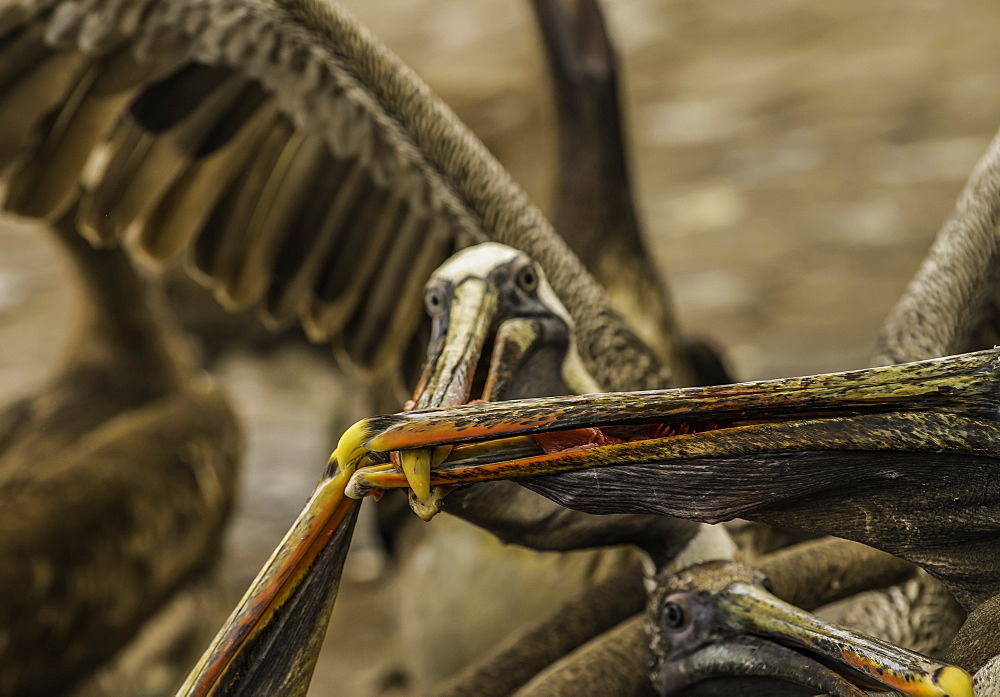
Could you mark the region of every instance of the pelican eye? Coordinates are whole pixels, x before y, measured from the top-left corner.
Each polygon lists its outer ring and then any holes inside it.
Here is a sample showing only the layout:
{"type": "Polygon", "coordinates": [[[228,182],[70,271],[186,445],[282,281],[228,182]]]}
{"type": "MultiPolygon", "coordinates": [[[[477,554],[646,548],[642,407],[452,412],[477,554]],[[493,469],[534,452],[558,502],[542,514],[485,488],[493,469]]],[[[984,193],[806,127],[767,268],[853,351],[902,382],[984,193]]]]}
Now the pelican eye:
{"type": "Polygon", "coordinates": [[[527,293],[533,293],[537,290],[539,281],[539,275],[533,264],[529,262],[519,267],[515,272],[514,279],[518,287],[523,291],[527,293]]]}
{"type": "Polygon", "coordinates": [[[684,627],[687,621],[687,613],[680,603],[668,600],[664,604],[662,612],[663,625],[669,629],[678,630],[684,627]]]}
{"type": "Polygon", "coordinates": [[[425,290],[425,303],[428,314],[433,317],[441,315],[445,310],[446,304],[445,295],[442,289],[432,285],[425,290]]]}

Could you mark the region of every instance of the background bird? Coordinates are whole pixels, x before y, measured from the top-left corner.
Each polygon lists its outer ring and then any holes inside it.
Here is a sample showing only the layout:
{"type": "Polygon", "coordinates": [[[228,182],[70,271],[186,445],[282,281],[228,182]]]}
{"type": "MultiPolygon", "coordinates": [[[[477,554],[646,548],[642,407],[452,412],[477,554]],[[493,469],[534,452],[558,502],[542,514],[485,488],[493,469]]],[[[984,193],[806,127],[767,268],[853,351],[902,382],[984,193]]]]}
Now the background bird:
{"type": "Polygon", "coordinates": [[[200,643],[217,616],[190,598],[207,597],[212,608],[211,580],[216,571],[222,532],[233,502],[240,441],[238,426],[222,391],[198,367],[191,350],[162,301],[121,252],[96,251],[63,222],[54,229],[73,263],[82,292],[75,333],[61,365],[47,383],[0,411],[0,494],[4,501],[0,532],[4,593],[0,614],[4,643],[0,656],[0,694],[66,694],[87,680],[135,637],[151,615],[161,614],[160,643],[142,675],[118,676],[110,691],[156,691],[172,686],[171,672],[191,661],[189,645],[200,643]]]}

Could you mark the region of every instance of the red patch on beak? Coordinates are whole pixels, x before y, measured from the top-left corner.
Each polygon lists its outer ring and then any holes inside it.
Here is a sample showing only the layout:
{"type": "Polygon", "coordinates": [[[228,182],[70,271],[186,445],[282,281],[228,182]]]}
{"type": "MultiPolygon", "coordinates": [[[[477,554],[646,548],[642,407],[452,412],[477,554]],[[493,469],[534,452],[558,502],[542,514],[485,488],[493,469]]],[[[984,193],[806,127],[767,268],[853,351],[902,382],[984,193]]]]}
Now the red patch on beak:
{"type": "Polygon", "coordinates": [[[683,423],[660,423],[632,426],[620,426],[604,428],[586,428],[535,434],[531,435],[547,455],[608,445],[657,439],[718,429],[719,425],[713,422],[706,422],[698,425],[683,423]]]}

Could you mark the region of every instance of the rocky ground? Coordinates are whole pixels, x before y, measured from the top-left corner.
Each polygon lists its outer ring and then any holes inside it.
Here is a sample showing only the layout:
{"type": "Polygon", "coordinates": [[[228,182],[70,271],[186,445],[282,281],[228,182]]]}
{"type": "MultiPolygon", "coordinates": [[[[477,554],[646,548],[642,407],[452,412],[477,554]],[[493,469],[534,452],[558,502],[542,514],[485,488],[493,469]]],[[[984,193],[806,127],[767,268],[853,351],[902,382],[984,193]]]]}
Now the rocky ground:
{"type": "MultiPolygon", "coordinates": [[[[739,377],[748,379],[864,367],[880,322],[904,287],[1000,120],[1000,45],[994,40],[1000,6],[986,0],[904,0],[823,2],[816,0],[614,0],[605,4],[622,57],[624,90],[641,209],[656,257],[667,269],[683,325],[723,345],[739,377]]],[[[553,151],[549,97],[527,2],[516,0],[349,0],[358,15],[429,82],[488,143],[541,205],[547,201],[553,151]]],[[[320,354],[292,345],[265,359],[247,355],[233,355],[219,369],[246,424],[249,448],[240,509],[232,529],[225,572],[229,596],[237,597],[284,531],[311,488],[335,437],[333,422],[354,417],[344,406],[344,384],[320,354]]],[[[71,307],[68,274],[49,242],[30,226],[9,222],[0,229],[0,399],[11,397],[43,379],[59,352],[71,307]]],[[[392,574],[370,581],[346,581],[333,621],[339,632],[328,644],[311,695],[368,695],[393,681],[397,616],[387,599],[392,574]]]]}

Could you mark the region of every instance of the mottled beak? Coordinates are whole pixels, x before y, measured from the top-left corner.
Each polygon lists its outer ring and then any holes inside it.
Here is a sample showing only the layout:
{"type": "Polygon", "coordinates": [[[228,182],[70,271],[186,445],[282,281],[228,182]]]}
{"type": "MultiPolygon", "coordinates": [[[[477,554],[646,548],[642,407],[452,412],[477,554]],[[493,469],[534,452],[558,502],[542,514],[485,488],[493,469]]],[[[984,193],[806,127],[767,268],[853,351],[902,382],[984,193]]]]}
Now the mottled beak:
{"type": "MultiPolygon", "coordinates": [[[[483,244],[462,251],[437,270],[425,288],[425,305],[432,322],[428,354],[417,386],[406,410],[422,410],[466,404],[471,401],[493,401],[518,397],[564,394],[571,391],[563,379],[563,364],[570,347],[569,317],[551,291],[540,269],[524,254],[499,244],[483,244]]],[[[438,511],[446,489],[431,491],[430,470],[444,459],[450,447],[424,451],[403,451],[392,458],[411,488],[410,505],[421,517],[430,518],[438,511]]]]}
{"type": "Polygon", "coordinates": [[[659,650],[652,672],[653,683],[662,695],[687,694],[718,694],[727,689],[736,691],[731,694],[802,695],[826,694],[835,697],[866,697],[866,690],[884,691],[893,690],[915,697],[972,697],[972,677],[961,669],[819,619],[774,597],[760,586],[744,582],[733,582],[721,590],[682,592],[666,595],[652,620],[660,626],[659,650]]]}
{"type": "MultiPolygon", "coordinates": [[[[617,394],[613,393],[512,401],[376,417],[358,423],[349,438],[351,448],[368,453],[447,446],[451,452],[430,473],[435,485],[454,485],[482,480],[533,477],[528,485],[571,506],[601,512],[610,491],[583,485],[591,480],[571,474],[611,472],[601,484],[619,482],[616,512],[657,512],[720,520],[740,515],[741,507],[802,494],[843,481],[844,474],[827,467],[774,468],[787,480],[772,491],[730,485],[726,477],[759,475],[754,464],[783,454],[835,454],[841,458],[863,455],[865,468],[887,455],[902,452],[944,453],[994,457],[1000,440],[1000,352],[993,350],[931,361],[826,375],[720,386],[617,394]],[[673,510],[689,503],[692,496],[699,500],[698,515],[673,510]],[[726,462],[732,470],[707,466],[726,462]]],[[[361,469],[349,485],[349,495],[357,495],[377,484],[361,469]]],[[[378,487],[406,486],[405,480],[388,476],[376,478],[378,487]]]]}

